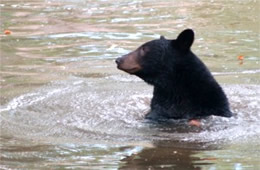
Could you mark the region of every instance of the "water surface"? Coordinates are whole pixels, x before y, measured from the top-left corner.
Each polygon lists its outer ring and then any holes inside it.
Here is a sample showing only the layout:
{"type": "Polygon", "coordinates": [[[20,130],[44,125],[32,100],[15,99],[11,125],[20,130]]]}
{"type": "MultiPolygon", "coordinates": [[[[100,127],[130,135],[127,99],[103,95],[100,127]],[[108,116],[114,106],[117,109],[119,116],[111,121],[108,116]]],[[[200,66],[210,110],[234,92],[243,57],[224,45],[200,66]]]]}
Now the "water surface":
{"type": "Polygon", "coordinates": [[[260,107],[259,26],[259,2],[247,0],[231,1],[207,1],[187,0],[183,1],[141,0],[132,1],[114,0],[107,1],[77,0],[2,0],[0,4],[1,12],[1,35],[1,68],[0,147],[1,169],[157,169],[259,169],[260,145],[260,107]],[[158,38],[162,35],[172,40],[185,28],[193,28],[197,35],[192,49],[205,63],[222,86],[229,98],[232,110],[236,115],[231,118],[212,117],[202,121],[202,127],[189,127],[186,121],[150,122],[143,118],[149,109],[149,103],[152,96],[152,88],[136,77],[128,75],[116,69],[114,59],[133,50],[146,41],[158,38]],[[243,63],[237,60],[238,55],[244,55],[243,63]],[[3,35],[6,29],[12,31],[11,35],[3,35]]]}

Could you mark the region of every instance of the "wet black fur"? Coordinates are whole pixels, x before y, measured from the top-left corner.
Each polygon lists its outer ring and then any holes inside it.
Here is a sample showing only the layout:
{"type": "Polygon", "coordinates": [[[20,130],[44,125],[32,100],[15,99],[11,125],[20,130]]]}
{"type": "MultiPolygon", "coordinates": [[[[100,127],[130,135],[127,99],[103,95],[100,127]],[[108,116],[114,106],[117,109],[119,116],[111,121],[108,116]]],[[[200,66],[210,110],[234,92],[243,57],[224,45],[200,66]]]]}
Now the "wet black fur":
{"type": "Polygon", "coordinates": [[[194,34],[192,30],[188,29],[182,32],[176,40],[166,40],[163,36],[159,39],[148,42],[139,47],[147,50],[145,56],[140,57],[138,61],[142,68],[142,69],[134,74],[148,83],[154,86],[153,97],[151,103],[151,111],[147,114],[146,118],[155,119],[165,118],[182,119],[188,119],[201,118],[213,115],[228,117],[232,117],[232,113],[230,112],[228,100],[222,89],[205,65],[203,63],[190,49],[194,39],[194,34]]]}

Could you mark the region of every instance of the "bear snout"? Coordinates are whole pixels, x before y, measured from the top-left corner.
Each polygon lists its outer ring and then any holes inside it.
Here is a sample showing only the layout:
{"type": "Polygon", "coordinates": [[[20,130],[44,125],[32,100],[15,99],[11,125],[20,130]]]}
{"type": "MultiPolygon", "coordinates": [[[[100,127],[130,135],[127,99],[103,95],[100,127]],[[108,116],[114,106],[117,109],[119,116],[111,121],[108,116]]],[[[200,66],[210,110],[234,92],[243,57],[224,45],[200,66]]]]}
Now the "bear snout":
{"type": "Polygon", "coordinates": [[[120,57],[115,60],[115,61],[117,65],[120,65],[122,62],[122,58],[120,57]]]}
{"type": "Polygon", "coordinates": [[[142,69],[141,68],[141,67],[137,61],[136,56],[131,53],[126,55],[125,55],[116,59],[115,61],[117,65],[117,68],[126,72],[130,74],[133,74],[142,69]]]}

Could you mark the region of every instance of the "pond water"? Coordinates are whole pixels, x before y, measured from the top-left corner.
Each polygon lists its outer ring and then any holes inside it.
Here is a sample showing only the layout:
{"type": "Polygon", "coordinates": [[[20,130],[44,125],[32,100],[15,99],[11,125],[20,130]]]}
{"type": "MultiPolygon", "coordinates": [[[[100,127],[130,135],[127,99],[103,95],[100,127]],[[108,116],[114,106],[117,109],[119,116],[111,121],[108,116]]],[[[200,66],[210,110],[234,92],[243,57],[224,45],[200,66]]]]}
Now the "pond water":
{"type": "Polygon", "coordinates": [[[260,113],[259,18],[259,2],[255,0],[226,0],[218,1],[194,0],[172,1],[154,0],[27,0],[1,0],[0,5],[1,13],[0,18],[1,59],[0,144],[0,169],[186,169],[237,169],[260,169],[260,113]],[[152,88],[141,80],[116,69],[115,58],[127,53],[146,41],[158,38],[161,34],[172,40],[185,28],[193,28],[196,33],[196,39],[192,49],[205,63],[222,86],[228,96],[232,110],[236,115],[231,118],[212,117],[202,121],[202,127],[191,127],[184,121],[172,121],[157,123],[146,121],[143,117],[149,109],[149,103],[152,96],[152,88]],[[236,58],[240,55],[244,56],[243,63],[236,58]],[[11,35],[5,35],[4,30],[11,30],[11,35]]]}

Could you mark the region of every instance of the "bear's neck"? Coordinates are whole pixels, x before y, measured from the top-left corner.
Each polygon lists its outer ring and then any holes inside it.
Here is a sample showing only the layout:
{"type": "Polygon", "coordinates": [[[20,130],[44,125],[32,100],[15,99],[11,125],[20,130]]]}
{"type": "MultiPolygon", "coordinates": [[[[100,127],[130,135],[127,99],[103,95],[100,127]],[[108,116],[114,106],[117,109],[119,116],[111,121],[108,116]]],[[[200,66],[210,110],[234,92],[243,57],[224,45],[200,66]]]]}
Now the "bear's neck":
{"type": "Polygon", "coordinates": [[[185,101],[182,94],[181,93],[183,90],[171,87],[163,88],[160,86],[154,86],[153,97],[151,101],[151,110],[147,116],[145,117],[152,119],[157,119],[158,117],[167,118],[177,118],[180,116],[178,112],[178,110],[179,106],[183,105],[184,100],[185,101]]]}
{"type": "MultiPolygon", "coordinates": [[[[183,80],[177,77],[181,77],[181,75],[177,75],[169,72],[165,72],[164,74],[154,75],[147,74],[140,72],[136,75],[145,81],[147,83],[153,86],[154,86],[154,91],[159,91],[162,93],[168,94],[168,95],[172,96],[173,93],[176,94],[176,92],[180,91],[180,89],[179,85],[181,84],[183,84],[179,82],[183,80]],[[178,82],[176,81],[178,78],[178,82]]],[[[180,73],[178,72],[178,74],[182,74],[180,73]]]]}
{"type": "Polygon", "coordinates": [[[152,77],[150,83],[149,80],[147,81],[146,82],[154,86],[154,89],[156,89],[169,94],[169,95],[173,92],[175,92],[178,87],[180,83],[177,83],[176,80],[177,80],[174,75],[170,74],[165,74],[167,75],[163,75],[154,80],[153,79],[152,77]]]}
{"type": "MultiPolygon", "coordinates": [[[[160,77],[158,80],[154,81],[152,85],[154,86],[153,97],[159,99],[156,101],[161,101],[162,105],[164,103],[175,103],[180,101],[181,99],[182,101],[183,96],[185,96],[187,92],[187,90],[184,90],[184,83],[182,83],[182,79],[181,78],[179,78],[183,76],[179,76],[181,75],[168,74],[167,77],[160,77]],[[176,81],[177,80],[179,81],[176,81]]],[[[181,74],[180,72],[179,74],[181,74]]]]}
{"type": "Polygon", "coordinates": [[[158,97],[162,100],[172,100],[173,97],[177,96],[181,96],[181,94],[185,93],[181,87],[179,87],[179,85],[173,82],[167,82],[169,83],[165,84],[154,85],[154,96],[158,97]]]}

